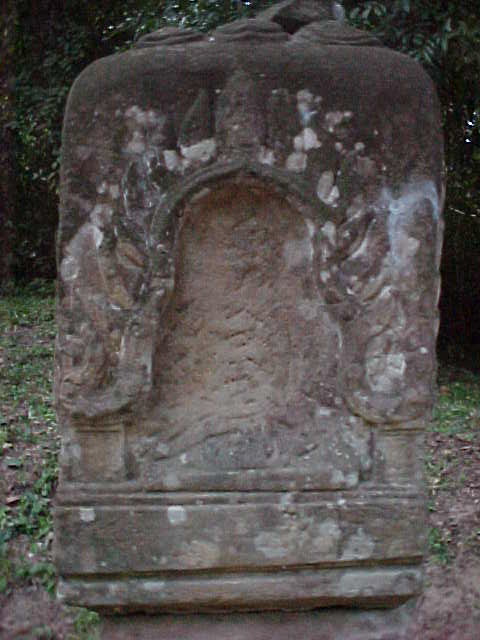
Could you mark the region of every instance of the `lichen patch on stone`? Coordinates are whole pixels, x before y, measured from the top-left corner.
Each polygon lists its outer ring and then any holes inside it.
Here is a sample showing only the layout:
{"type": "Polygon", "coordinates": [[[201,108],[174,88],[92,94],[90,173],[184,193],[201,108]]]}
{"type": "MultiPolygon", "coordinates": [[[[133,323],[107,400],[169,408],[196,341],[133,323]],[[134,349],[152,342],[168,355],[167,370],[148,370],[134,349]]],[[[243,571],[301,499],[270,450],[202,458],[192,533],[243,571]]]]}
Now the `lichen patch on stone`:
{"type": "Polygon", "coordinates": [[[189,162],[198,162],[202,163],[207,162],[215,155],[216,149],[216,142],[214,138],[208,138],[189,146],[181,146],[180,148],[182,156],[189,162]]]}
{"type": "Polygon", "coordinates": [[[338,187],[334,183],[334,176],[333,171],[329,170],[322,173],[317,184],[317,197],[325,204],[331,206],[336,206],[338,198],[340,196],[338,187]]]}
{"type": "Polygon", "coordinates": [[[268,165],[269,166],[273,166],[275,163],[275,156],[273,150],[263,146],[262,145],[258,153],[258,161],[262,164],[268,165]]]}
{"type": "Polygon", "coordinates": [[[308,126],[314,116],[318,113],[317,109],[313,108],[315,106],[316,102],[312,93],[308,89],[304,89],[297,92],[297,108],[300,120],[304,127],[308,126]]]}
{"type": "Polygon", "coordinates": [[[335,133],[335,128],[341,124],[345,121],[350,121],[353,116],[353,111],[341,111],[338,110],[325,113],[325,124],[326,128],[329,133],[335,133]]]}
{"type": "Polygon", "coordinates": [[[167,516],[170,523],[175,526],[185,523],[187,520],[187,513],[184,507],[177,505],[173,505],[167,508],[167,516]]]}
{"type": "Polygon", "coordinates": [[[96,518],[95,511],[93,508],[87,507],[81,507],[79,510],[80,519],[82,522],[89,523],[94,522],[96,518]]]}
{"type": "Polygon", "coordinates": [[[375,547],[375,542],[371,537],[367,535],[362,527],[359,527],[354,534],[350,536],[346,544],[341,557],[342,560],[359,560],[371,557],[375,547]]]}
{"type": "Polygon", "coordinates": [[[286,163],[286,168],[291,171],[297,172],[301,172],[305,170],[307,166],[307,155],[302,152],[295,152],[290,154],[287,158],[286,163]]]}

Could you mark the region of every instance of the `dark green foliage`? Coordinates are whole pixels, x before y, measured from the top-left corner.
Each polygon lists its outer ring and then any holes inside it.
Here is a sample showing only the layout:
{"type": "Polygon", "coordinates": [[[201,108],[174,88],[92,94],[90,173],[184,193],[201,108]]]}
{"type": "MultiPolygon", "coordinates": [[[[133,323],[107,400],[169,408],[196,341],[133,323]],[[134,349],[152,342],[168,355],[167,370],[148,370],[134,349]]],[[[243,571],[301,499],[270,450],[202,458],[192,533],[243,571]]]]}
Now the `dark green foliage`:
{"type": "Polygon", "coordinates": [[[14,40],[15,82],[14,117],[8,127],[15,132],[16,156],[19,178],[14,216],[14,245],[13,274],[17,280],[26,281],[40,277],[52,278],[55,274],[54,243],[58,206],[57,191],[62,118],[69,89],[79,72],[95,59],[129,47],[143,34],[166,25],[177,25],[207,30],[237,17],[250,14],[255,6],[265,5],[269,2],[245,2],[230,0],[154,0],[87,3],[82,0],[49,0],[33,4],[27,0],[18,0],[16,7],[16,35],[14,40]]]}
{"type": "Polygon", "coordinates": [[[87,8],[88,3],[76,1],[58,2],[51,0],[34,5],[26,0],[17,2],[17,23],[15,45],[15,120],[10,124],[16,134],[16,156],[19,178],[15,216],[14,273],[17,279],[26,281],[40,277],[51,277],[55,274],[54,259],[54,241],[57,222],[57,188],[62,118],[68,91],[75,77],[92,60],[109,52],[108,47],[102,46],[101,29],[97,15],[87,8]]]}
{"type": "Polygon", "coordinates": [[[480,16],[477,0],[454,3],[448,0],[399,0],[352,2],[348,0],[344,3],[349,10],[350,21],[357,26],[375,31],[386,44],[413,57],[423,64],[436,83],[443,109],[447,178],[447,193],[445,213],[446,227],[442,267],[443,287],[441,303],[441,344],[456,342],[467,344],[480,343],[480,315],[478,297],[480,266],[480,98],[480,16]]]}
{"type": "MultiPolygon", "coordinates": [[[[15,116],[9,126],[15,134],[18,179],[13,242],[14,250],[13,273],[17,279],[27,281],[37,277],[52,277],[54,273],[54,237],[57,220],[57,192],[61,123],[68,90],[77,74],[94,59],[128,47],[144,34],[168,24],[207,30],[240,16],[251,15],[273,2],[265,0],[130,0],[90,3],[79,0],[46,0],[40,4],[19,0],[16,4],[17,24],[14,46],[15,116]]],[[[480,341],[480,312],[476,303],[480,269],[480,208],[477,203],[480,189],[480,17],[477,0],[455,3],[445,0],[406,0],[362,1],[344,0],[348,21],[358,27],[374,30],[387,45],[411,55],[422,63],[436,82],[443,107],[448,178],[445,254],[443,265],[442,325],[444,341],[457,333],[465,343],[480,341]]]]}

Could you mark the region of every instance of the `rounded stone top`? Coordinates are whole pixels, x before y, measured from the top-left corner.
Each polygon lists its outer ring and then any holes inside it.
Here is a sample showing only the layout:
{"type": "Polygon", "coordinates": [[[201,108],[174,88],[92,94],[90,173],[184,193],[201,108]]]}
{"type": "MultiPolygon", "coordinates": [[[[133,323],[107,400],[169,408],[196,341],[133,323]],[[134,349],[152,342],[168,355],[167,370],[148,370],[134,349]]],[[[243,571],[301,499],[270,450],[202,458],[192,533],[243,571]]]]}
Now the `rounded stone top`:
{"type": "Polygon", "coordinates": [[[369,33],[346,25],[338,21],[328,20],[327,21],[313,22],[307,25],[296,32],[292,38],[292,42],[299,43],[322,45],[338,45],[361,46],[382,46],[381,41],[373,35],[369,33]]]}
{"type": "Polygon", "coordinates": [[[381,42],[375,36],[348,26],[344,24],[344,12],[341,2],[329,0],[286,0],[276,4],[252,18],[242,18],[221,26],[207,35],[190,28],[165,27],[141,37],[136,44],[135,48],[183,45],[209,40],[214,40],[234,42],[270,43],[290,41],[294,44],[321,45],[381,46],[381,42]]]}
{"type": "Polygon", "coordinates": [[[219,27],[214,31],[214,35],[227,38],[230,41],[247,41],[251,40],[258,41],[285,41],[289,36],[278,23],[261,18],[254,18],[240,19],[219,27]]]}
{"type": "Polygon", "coordinates": [[[204,40],[206,36],[202,33],[193,29],[188,28],[184,29],[173,27],[165,27],[147,34],[139,39],[135,45],[136,48],[141,48],[163,46],[179,45],[204,40]]]}

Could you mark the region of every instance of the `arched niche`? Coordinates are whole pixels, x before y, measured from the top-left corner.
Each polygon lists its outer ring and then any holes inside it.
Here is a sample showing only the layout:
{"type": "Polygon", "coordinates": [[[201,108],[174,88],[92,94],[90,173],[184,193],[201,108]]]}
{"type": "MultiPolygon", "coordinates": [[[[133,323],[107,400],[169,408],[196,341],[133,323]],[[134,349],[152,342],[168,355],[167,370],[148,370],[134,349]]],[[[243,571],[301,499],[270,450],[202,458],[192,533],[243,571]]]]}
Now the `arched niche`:
{"type": "Polygon", "coordinates": [[[203,185],[179,203],[173,215],[177,221],[171,247],[174,281],[169,300],[159,323],[152,360],[152,388],[141,419],[133,422],[129,432],[131,456],[147,487],[159,490],[195,489],[214,490],[305,488],[325,489],[355,486],[367,465],[368,430],[359,419],[349,416],[336,388],[339,342],[337,325],[332,321],[317,285],[314,238],[318,224],[313,215],[299,199],[287,195],[272,182],[238,173],[203,185]]]}

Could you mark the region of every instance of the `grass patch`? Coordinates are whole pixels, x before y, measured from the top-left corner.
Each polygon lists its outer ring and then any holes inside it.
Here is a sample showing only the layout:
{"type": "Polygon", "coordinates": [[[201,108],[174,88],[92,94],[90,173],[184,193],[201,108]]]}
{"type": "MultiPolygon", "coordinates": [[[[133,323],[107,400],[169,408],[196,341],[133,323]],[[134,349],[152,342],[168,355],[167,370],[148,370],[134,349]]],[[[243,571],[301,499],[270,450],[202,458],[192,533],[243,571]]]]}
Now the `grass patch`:
{"type": "Polygon", "coordinates": [[[57,482],[59,441],[52,395],[54,337],[56,332],[54,306],[53,287],[50,283],[37,282],[32,285],[0,300],[0,492],[2,505],[0,509],[0,589],[7,590],[12,584],[20,582],[40,582],[50,593],[54,591],[55,571],[48,555],[52,534],[51,498],[57,482]]]}
{"type": "MultiPolygon", "coordinates": [[[[53,286],[41,282],[0,300],[0,595],[10,594],[18,587],[32,585],[53,595],[57,576],[51,557],[52,528],[51,503],[57,482],[59,441],[53,402],[53,350],[55,331],[53,286]]],[[[476,486],[480,486],[480,474],[477,470],[480,451],[480,377],[465,371],[443,368],[440,373],[438,398],[433,413],[433,420],[427,439],[425,466],[430,493],[429,498],[431,525],[428,536],[430,560],[444,566],[455,558],[460,546],[478,554],[480,530],[473,518],[465,524],[458,518],[455,526],[450,524],[450,515],[458,513],[446,508],[446,498],[453,504],[464,490],[464,505],[470,504],[476,486]]],[[[67,640],[97,640],[100,636],[99,618],[96,613],[81,609],[72,614],[67,640]]],[[[32,637],[50,638],[48,627],[38,627],[32,637]]]]}
{"type": "Polygon", "coordinates": [[[431,558],[437,564],[445,565],[449,563],[451,559],[450,551],[449,547],[450,539],[448,532],[443,532],[438,528],[434,527],[429,530],[428,537],[428,541],[431,558]]]}
{"type": "Polygon", "coordinates": [[[69,636],[68,640],[100,640],[100,618],[97,613],[86,609],[80,609],[75,618],[73,624],[75,632],[76,633],[69,636]]]}
{"type": "Polygon", "coordinates": [[[468,441],[472,441],[479,432],[480,422],[480,378],[472,373],[461,370],[456,373],[457,379],[450,381],[442,379],[442,373],[440,376],[439,393],[434,409],[432,427],[435,432],[450,435],[455,435],[468,441]]]}

